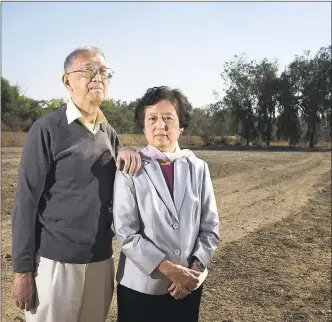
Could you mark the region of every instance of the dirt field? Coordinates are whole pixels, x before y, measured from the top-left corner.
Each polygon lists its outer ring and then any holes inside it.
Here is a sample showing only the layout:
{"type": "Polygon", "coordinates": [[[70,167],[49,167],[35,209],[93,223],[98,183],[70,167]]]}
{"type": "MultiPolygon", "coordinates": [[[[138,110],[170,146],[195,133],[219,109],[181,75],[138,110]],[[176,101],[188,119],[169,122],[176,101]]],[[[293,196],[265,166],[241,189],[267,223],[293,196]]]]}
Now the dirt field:
{"type": "MultiPolygon", "coordinates": [[[[200,316],[200,322],[280,322],[331,322],[331,152],[259,152],[237,151],[194,151],[197,155],[208,162],[212,175],[221,221],[220,229],[221,245],[215,255],[204,290],[200,316]]],[[[16,178],[20,152],[19,148],[2,148],[2,322],[23,321],[23,315],[14,307],[11,297],[11,255],[10,212],[16,186],[16,178]]],[[[116,307],[115,296],[108,321],[116,321],[116,307]]],[[[119,253],[116,247],[116,258],[119,253]]]]}

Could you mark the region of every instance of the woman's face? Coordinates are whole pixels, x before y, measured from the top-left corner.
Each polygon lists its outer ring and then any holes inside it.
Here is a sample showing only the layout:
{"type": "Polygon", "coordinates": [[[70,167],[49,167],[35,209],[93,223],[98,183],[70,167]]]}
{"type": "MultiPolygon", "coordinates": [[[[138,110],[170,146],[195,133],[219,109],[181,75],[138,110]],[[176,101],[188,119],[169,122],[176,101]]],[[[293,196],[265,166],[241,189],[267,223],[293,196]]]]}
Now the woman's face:
{"type": "Polygon", "coordinates": [[[175,107],[167,100],[161,100],[161,101],[152,106],[145,107],[144,127],[144,131],[148,144],[153,146],[164,152],[175,152],[176,144],[181,132],[180,129],[179,119],[175,107]]]}

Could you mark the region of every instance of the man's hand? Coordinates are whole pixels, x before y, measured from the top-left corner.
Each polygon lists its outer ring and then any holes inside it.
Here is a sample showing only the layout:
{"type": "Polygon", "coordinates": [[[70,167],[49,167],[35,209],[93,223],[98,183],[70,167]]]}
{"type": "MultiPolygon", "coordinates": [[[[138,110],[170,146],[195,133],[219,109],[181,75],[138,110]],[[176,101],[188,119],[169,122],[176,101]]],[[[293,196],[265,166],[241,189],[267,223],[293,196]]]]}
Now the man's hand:
{"type": "Polygon", "coordinates": [[[122,171],[126,174],[129,173],[129,175],[136,175],[141,167],[141,158],[138,152],[133,149],[134,148],[128,147],[124,147],[119,150],[117,158],[116,165],[118,171],[122,171]],[[122,170],[122,165],[124,162],[123,168],[122,170]]]}
{"type": "Polygon", "coordinates": [[[27,272],[29,273],[16,273],[14,278],[12,292],[13,290],[13,295],[16,301],[16,306],[23,310],[24,308],[27,312],[28,311],[32,308],[33,303],[32,302],[35,292],[35,288],[34,283],[33,276],[31,272],[27,272]]]}

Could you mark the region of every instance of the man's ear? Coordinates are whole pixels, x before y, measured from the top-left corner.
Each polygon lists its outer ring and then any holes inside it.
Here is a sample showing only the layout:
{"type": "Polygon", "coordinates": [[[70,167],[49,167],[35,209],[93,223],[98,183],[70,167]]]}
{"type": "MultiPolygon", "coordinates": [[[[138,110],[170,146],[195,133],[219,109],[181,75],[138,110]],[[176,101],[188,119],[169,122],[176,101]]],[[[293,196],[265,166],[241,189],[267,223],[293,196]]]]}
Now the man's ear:
{"type": "Polygon", "coordinates": [[[62,81],[64,85],[67,89],[68,91],[72,92],[73,90],[70,84],[69,76],[67,74],[63,74],[62,77],[62,81]]]}

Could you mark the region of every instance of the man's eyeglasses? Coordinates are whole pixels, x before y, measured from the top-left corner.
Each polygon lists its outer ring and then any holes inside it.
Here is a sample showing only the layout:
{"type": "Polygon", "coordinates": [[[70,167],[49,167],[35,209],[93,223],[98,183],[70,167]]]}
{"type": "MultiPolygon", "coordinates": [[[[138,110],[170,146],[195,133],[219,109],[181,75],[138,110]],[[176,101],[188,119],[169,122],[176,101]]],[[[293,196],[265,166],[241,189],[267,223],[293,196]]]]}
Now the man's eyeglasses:
{"type": "Polygon", "coordinates": [[[111,69],[107,68],[102,68],[98,70],[94,68],[85,68],[81,70],[77,70],[65,73],[67,74],[67,75],[72,73],[81,72],[83,77],[85,78],[92,79],[97,75],[98,72],[102,79],[102,80],[109,79],[111,79],[114,73],[111,69]]]}

